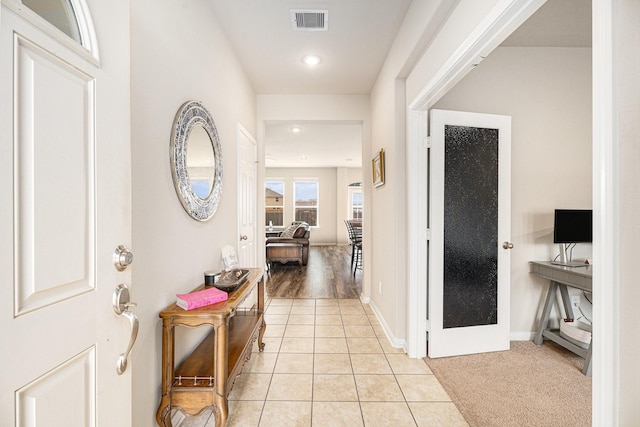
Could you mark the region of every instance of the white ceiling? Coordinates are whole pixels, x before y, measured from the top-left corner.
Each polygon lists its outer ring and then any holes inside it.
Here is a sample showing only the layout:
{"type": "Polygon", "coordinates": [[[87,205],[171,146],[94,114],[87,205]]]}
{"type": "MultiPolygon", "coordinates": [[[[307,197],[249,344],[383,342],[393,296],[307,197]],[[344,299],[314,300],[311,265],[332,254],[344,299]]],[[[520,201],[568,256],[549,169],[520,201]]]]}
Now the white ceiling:
{"type": "MultiPolygon", "coordinates": [[[[209,0],[257,94],[369,94],[398,29],[412,0],[209,0]],[[290,9],[328,10],[328,32],[293,31],[290,19],[290,9]],[[320,56],[323,62],[311,69],[301,63],[302,56],[312,53],[320,56]]],[[[267,167],[361,167],[361,126],[351,122],[310,122],[300,123],[284,121],[266,124],[265,163],[267,167]],[[295,134],[289,131],[293,125],[302,127],[302,132],[295,134]]],[[[591,46],[591,0],[550,0],[502,44],[506,46],[591,46]]]]}
{"type": "MultiPolygon", "coordinates": [[[[256,92],[260,94],[369,94],[411,0],[211,0],[211,4],[256,92]],[[296,31],[292,29],[289,11],[293,9],[328,10],[328,31],[296,31]],[[314,68],[307,67],[301,60],[305,54],[317,54],[323,61],[314,68]]],[[[265,145],[265,163],[267,167],[361,167],[361,124],[346,122],[267,123],[265,145]],[[289,129],[294,125],[301,127],[303,131],[294,135],[289,129]]]]}
{"type": "Polygon", "coordinates": [[[340,122],[316,122],[288,122],[266,123],[265,138],[267,142],[265,149],[265,163],[267,167],[361,167],[361,150],[362,130],[361,124],[346,121],[340,122]],[[294,126],[302,130],[295,134],[290,130],[294,126]]]}
{"type": "Polygon", "coordinates": [[[369,94],[411,0],[209,0],[257,94],[369,94]],[[290,18],[291,9],[328,10],[328,31],[293,31],[290,18]],[[301,62],[302,56],[314,53],[322,58],[322,63],[311,70],[301,62]]]}

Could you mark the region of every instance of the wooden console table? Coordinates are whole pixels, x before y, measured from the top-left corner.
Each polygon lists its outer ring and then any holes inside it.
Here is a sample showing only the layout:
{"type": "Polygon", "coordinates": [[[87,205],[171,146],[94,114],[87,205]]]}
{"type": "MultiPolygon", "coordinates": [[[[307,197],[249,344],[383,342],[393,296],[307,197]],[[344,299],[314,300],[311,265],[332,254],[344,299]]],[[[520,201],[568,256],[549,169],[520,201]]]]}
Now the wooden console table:
{"type": "MultiPolygon", "coordinates": [[[[259,351],[264,349],[263,337],[266,326],[263,316],[264,312],[264,286],[263,269],[251,269],[248,278],[238,289],[230,293],[227,301],[187,311],[172,304],[160,313],[163,324],[162,349],[162,398],[155,418],[159,426],[171,426],[171,413],[173,408],[178,408],[188,415],[196,415],[206,408],[210,408],[215,414],[215,426],[225,426],[228,416],[228,396],[234,381],[251,354],[253,342],[257,339],[259,351]],[[179,367],[175,368],[175,326],[195,327],[204,326],[213,326],[212,330],[179,367]],[[239,307],[256,287],[258,291],[258,302],[256,307],[245,309],[239,307]]],[[[204,289],[203,285],[194,290],[204,289]]]]}
{"type": "Polygon", "coordinates": [[[566,315],[570,318],[574,318],[567,286],[588,292],[592,292],[592,267],[567,267],[553,264],[549,262],[530,262],[530,273],[549,280],[550,285],[548,291],[541,319],[534,337],[534,343],[541,346],[544,338],[549,339],[584,358],[583,374],[591,376],[591,368],[592,347],[591,343],[586,350],[582,348],[561,336],[558,330],[553,330],[548,328],[550,313],[556,299],[556,292],[559,288],[566,315]]]}

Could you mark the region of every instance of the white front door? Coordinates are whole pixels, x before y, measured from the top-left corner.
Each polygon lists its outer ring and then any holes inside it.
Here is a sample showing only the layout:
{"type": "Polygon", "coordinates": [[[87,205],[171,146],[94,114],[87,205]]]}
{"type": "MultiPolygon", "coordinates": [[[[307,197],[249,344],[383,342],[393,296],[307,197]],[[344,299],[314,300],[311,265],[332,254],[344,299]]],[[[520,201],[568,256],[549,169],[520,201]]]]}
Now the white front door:
{"type": "Polygon", "coordinates": [[[239,245],[239,264],[243,267],[260,267],[257,265],[256,226],[256,185],[257,175],[256,162],[257,158],[256,143],[255,139],[242,127],[238,125],[238,211],[239,245]]]}
{"type": "Polygon", "coordinates": [[[428,309],[429,317],[428,354],[431,358],[504,350],[509,349],[510,318],[510,257],[508,248],[510,236],[510,161],[511,117],[505,116],[438,110],[431,110],[431,135],[430,172],[430,219],[428,309]]]}
{"type": "Polygon", "coordinates": [[[3,0],[0,15],[0,329],[0,426],[44,426],[48,427],[131,426],[131,370],[116,374],[116,361],[128,345],[133,322],[115,314],[111,304],[114,291],[120,283],[130,285],[130,268],[119,272],[113,265],[114,251],[119,244],[131,244],[129,94],[128,7],[105,7],[98,1],[89,1],[93,12],[102,14],[94,30],[85,0],[71,0],[65,12],[84,14],[78,27],[68,31],[81,33],[88,49],[16,1],[3,0]],[[114,30],[119,37],[108,37],[114,30]]]}

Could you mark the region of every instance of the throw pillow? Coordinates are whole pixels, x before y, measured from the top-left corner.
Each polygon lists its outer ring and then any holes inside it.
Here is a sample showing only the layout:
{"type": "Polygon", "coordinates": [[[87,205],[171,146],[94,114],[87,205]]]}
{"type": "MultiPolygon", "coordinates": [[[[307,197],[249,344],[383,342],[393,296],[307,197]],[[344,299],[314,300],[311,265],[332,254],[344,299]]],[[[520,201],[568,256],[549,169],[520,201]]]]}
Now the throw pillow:
{"type": "Polygon", "coordinates": [[[292,238],[295,232],[298,228],[298,226],[297,224],[293,224],[291,225],[281,233],[280,237],[285,238],[292,238]]]}
{"type": "Polygon", "coordinates": [[[306,234],[308,225],[305,223],[300,223],[298,226],[298,227],[293,236],[293,238],[303,238],[305,235],[306,234]]]}

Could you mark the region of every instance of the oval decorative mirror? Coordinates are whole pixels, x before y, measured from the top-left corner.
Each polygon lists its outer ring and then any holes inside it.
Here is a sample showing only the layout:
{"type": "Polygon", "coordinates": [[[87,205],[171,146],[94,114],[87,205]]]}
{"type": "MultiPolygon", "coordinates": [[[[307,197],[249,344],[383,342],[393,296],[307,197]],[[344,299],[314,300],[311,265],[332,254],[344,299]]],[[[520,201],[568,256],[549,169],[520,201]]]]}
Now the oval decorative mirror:
{"type": "Polygon", "coordinates": [[[222,159],[221,146],[215,125],[211,116],[204,106],[198,101],[188,101],[180,107],[175,118],[172,131],[170,154],[171,167],[173,180],[176,191],[182,205],[188,214],[193,218],[200,221],[206,221],[214,215],[220,199],[222,187],[222,159]]]}

